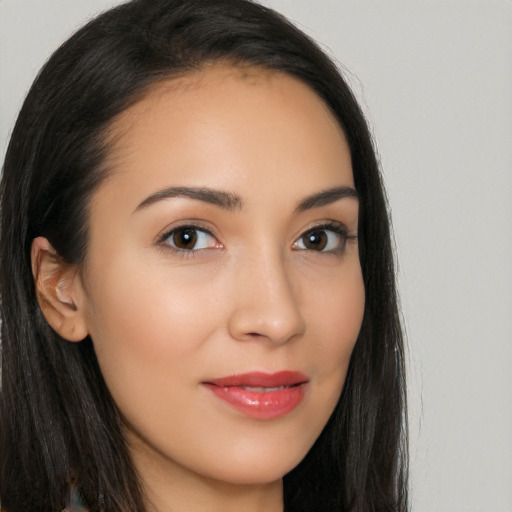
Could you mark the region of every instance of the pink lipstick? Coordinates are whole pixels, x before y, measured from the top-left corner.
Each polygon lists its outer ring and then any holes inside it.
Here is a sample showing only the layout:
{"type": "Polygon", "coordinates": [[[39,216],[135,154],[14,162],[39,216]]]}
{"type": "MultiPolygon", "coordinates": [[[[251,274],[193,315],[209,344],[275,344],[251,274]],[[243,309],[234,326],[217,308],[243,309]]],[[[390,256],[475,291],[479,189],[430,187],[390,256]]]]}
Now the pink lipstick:
{"type": "Polygon", "coordinates": [[[225,377],[208,381],[201,383],[215,395],[248,416],[258,419],[274,419],[288,414],[300,404],[303,399],[306,386],[309,381],[308,377],[302,373],[291,371],[283,371],[274,373],[255,372],[225,377]]]}

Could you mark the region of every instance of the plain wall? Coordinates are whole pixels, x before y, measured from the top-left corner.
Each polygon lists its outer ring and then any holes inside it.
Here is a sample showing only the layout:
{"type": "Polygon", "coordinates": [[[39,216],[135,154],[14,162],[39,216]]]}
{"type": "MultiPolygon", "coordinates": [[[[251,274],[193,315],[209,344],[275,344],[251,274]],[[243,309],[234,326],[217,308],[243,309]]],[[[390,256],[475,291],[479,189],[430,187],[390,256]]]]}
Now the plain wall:
{"type": "MultiPolygon", "coordinates": [[[[269,0],[264,3],[284,13],[325,46],[347,70],[347,75],[363,104],[375,134],[393,214],[399,265],[399,280],[410,351],[409,380],[411,439],[411,483],[414,512],[512,512],[512,2],[508,0],[408,0],[269,0]]],[[[3,159],[10,131],[23,98],[42,63],[67,36],[93,14],[118,2],[111,0],[0,0],[0,153],[3,159]]]]}

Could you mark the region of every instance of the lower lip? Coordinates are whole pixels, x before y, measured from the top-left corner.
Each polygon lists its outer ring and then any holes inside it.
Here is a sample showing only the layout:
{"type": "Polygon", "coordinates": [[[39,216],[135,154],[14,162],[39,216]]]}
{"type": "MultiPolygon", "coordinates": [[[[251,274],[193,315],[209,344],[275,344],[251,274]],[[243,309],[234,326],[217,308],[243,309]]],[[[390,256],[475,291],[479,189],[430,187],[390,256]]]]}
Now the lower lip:
{"type": "Polygon", "coordinates": [[[248,390],[242,387],[232,386],[221,386],[205,383],[204,385],[216,396],[246,415],[253,418],[267,420],[281,417],[287,415],[297,407],[303,400],[305,391],[306,383],[294,386],[280,388],[275,390],[263,391],[248,390]]]}

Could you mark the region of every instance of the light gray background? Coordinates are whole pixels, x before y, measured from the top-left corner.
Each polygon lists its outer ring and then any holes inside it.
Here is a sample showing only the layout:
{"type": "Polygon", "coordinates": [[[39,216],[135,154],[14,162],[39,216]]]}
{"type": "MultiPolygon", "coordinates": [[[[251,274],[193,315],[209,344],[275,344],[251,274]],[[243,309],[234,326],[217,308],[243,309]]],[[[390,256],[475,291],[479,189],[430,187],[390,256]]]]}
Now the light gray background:
{"type": "MultiPolygon", "coordinates": [[[[400,286],[410,351],[411,481],[414,512],[512,512],[512,34],[512,1],[500,0],[268,0],[264,3],[286,14],[325,46],[350,71],[347,75],[368,114],[377,142],[392,208],[398,250],[400,286]]],[[[0,0],[0,149],[2,158],[18,108],[39,67],[60,42],[94,13],[120,2],[113,0],[0,0]]]]}

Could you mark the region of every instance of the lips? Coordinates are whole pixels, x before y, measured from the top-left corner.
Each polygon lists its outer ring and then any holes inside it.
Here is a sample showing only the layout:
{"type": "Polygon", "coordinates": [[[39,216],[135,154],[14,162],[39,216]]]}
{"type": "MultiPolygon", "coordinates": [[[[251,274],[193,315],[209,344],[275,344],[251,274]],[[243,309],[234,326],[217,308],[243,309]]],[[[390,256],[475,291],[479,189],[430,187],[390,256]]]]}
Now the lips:
{"type": "Polygon", "coordinates": [[[297,407],[303,400],[306,387],[309,381],[308,377],[301,372],[289,371],[271,373],[255,372],[224,377],[201,383],[218,398],[226,402],[247,416],[258,419],[272,419],[281,417],[289,413],[297,407]]]}

